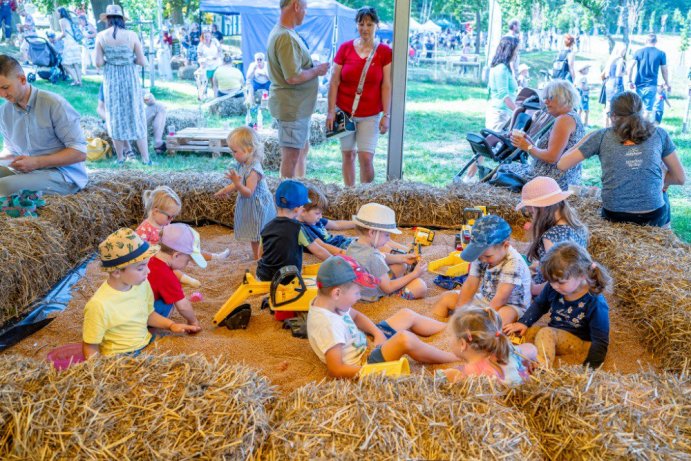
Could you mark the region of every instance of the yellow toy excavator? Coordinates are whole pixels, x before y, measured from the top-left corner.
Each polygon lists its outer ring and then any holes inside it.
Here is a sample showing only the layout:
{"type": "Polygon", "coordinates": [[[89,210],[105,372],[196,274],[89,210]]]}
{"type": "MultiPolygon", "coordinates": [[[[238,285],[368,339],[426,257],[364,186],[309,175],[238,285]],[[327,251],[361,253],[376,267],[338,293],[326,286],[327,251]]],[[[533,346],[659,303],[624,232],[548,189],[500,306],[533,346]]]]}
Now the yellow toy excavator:
{"type": "Polygon", "coordinates": [[[316,275],[319,264],[305,266],[302,273],[294,266],[288,266],[281,268],[270,282],[257,280],[248,270],[245,274],[242,283],[217,312],[213,318],[213,325],[223,325],[230,329],[245,329],[248,325],[251,314],[250,304],[245,302],[249,296],[270,295],[262,301],[262,309],[269,308],[272,313],[279,312],[307,312],[310,304],[317,294],[316,275]]]}

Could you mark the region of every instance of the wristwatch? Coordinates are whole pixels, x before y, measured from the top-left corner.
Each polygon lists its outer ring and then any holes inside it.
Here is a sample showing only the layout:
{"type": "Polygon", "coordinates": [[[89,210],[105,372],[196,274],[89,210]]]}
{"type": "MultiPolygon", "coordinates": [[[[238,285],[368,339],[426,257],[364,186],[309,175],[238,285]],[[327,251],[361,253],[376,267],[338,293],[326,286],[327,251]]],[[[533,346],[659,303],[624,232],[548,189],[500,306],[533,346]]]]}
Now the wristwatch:
{"type": "Polygon", "coordinates": [[[385,113],[384,112],[383,117],[390,118],[390,114],[389,113],[385,113]]]}
{"type": "Polygon", "coordinates": [[[534,145],[531,144],[527,149],[527,153],[530,154],[531,154],[531,151],[534,146],[534,145]]]}

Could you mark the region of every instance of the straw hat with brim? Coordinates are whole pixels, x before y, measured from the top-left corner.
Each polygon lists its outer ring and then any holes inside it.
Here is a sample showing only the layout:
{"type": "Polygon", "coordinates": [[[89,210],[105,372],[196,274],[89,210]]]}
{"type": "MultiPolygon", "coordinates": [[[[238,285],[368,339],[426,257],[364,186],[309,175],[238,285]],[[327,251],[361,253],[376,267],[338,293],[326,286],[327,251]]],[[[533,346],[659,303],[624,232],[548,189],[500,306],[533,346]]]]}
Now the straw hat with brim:
{"type": "Polygon", "coordinates": [[[108,16],[116,16],[123,17],[124,20],[128,22],[129,18],[125,16],[122,9],[119,5],[114,5],[112,4],[107,6],[105,13],[101,13],[99,16],[99,21],[106,22],[108,16]]]}
{"type": "Polygon", "coordinates": [[[369,229],[381,231],[394,234],[401,234],[401,231],[397,228],[395,216],[395,212],[390,207],[375,203],[369,203],[360,207],[357,214],[352,216],[352,221],[357,225],[369,229]]]}
{"type": "Polygon", "coordinates": [[[564,200],[572,194],[572,191],[563,191],[555,180],[549,177],[539,176],[524,185],[522,189],[522,201],[516,207],[516,211],[526,206],[539,207],[544,207],[556,204],[564,200]]]}
{"type": "Polygon", "coordinates": [[[108,273],[145,260],[151,257],[159,251],[159,246],[151,246],[131,229],[125,228],[121,228],[108,236],[99,246],[99,254],[103,269],[108,273]]]}

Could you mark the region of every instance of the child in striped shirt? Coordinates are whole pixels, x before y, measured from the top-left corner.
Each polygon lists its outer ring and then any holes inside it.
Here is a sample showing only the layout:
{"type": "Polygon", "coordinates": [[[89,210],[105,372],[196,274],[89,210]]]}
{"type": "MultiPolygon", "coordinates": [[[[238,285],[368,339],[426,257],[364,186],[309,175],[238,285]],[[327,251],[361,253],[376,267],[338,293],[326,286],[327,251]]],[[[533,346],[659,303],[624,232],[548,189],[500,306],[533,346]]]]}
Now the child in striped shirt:
{"type": "Polygon", "coordinates": [[[235,129],[228,135],[227,143],[235,159],[239,164],[239,170],[230,169],[225,176],[233,182],[217,192],[215,196],[226,196],[234,191],[238,193],[235,204],[234,223],[235,238],[239,241],[249,241],[252,249],[253,259],[259,259],[260,251],[260,234],[263,227],[276,216],[276,211],[273,198],[266,182],[261,164],[263,156],[263,147],[256,134],[252,129],[243,126],[235,129]]]}

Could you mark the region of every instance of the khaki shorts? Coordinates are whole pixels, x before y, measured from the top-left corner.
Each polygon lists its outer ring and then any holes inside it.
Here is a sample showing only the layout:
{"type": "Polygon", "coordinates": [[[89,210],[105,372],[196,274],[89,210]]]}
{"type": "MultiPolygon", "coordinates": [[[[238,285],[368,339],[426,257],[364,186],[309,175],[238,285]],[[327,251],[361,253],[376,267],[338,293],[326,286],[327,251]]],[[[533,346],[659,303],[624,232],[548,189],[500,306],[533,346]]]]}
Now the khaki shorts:
{"type": "Polygon", "coordinates": [[[378,114],[370,117],[354,117],[352,118],[355,123],[356,130],[340,138],[341,151],[349,151],[356,150],[359,152],[365,152],[374,154],[377,146],[379,135],[379,122],[382,115],[378,114]]]}
{"type": "Polygon", "coordinates": [[[295,121],[285,121],[277,120],[278,128],[278,137],[279,147],[285,147],[299,149],[306,147],[308,141],[311,117],[303,118],[295,121]]]}

